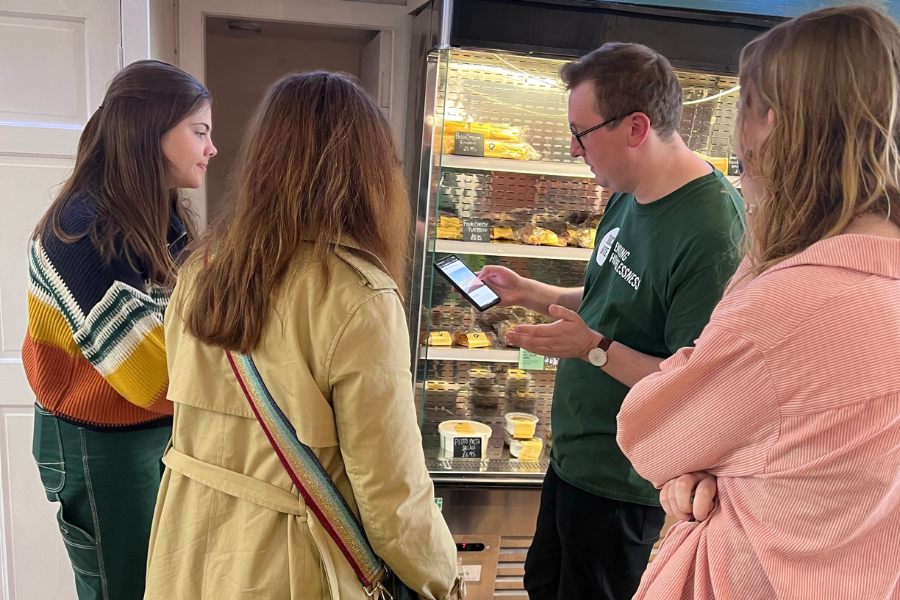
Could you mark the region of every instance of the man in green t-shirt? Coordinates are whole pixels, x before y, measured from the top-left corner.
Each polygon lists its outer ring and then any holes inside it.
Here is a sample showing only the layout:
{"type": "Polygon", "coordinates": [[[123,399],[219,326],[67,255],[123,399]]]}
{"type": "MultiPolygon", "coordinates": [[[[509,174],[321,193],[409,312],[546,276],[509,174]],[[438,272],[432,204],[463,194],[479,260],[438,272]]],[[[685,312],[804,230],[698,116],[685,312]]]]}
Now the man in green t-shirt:
{"type": "Polygon", "coordinates": [[[738,243],[745,229],[743,200],[722,174],[687,148],[677,131],[682,115],[683,92],[667,59],[647,47],[631,44],[607,44],[560,70],[569,91],[568,114],[572,132],[571,155],[583,157],[594,173],[598,184],[614,192],[598,230],[583,288],[565,289],[527,279],[501,266],[486,266],[478,276],[499,294],[503,305],[521,305],[558,319],[554,324],[518,327],[508,340],[532,352],[560,358],[552,410],[553,445],[550,466],[544,484],[536,533],[525,564],[525,585],[531,600],[627,600],[634,594],[665,519],[656,488],[637,474],[616,444],[616,416],[631,385],[659,369],[660,362],[699,337],[738,262],[738,243]]]}

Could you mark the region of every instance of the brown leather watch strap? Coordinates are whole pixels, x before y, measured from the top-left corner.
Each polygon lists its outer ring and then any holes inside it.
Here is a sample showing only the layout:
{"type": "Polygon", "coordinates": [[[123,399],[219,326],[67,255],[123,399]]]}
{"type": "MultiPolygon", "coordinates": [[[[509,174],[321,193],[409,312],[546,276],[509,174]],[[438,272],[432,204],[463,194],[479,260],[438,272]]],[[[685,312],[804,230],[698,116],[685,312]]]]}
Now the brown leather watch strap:
{"type": "Polygon", "coordinates": [[[608,352],[610,347],[613,342],[614,341],[604,336],[603,335],[601,340],[598,344],[597,347],[601,349],[605,352],[608,352]]]}

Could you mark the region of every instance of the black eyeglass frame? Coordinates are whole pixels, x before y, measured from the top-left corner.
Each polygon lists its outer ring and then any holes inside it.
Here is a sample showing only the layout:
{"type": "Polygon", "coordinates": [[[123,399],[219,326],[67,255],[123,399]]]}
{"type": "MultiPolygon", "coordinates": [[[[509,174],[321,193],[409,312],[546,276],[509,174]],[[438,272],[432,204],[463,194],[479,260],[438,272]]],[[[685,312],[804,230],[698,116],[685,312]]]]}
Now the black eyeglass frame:
{"type": "Polygon", "coordinates": [[[569,123],[569,129],[571,134],[576,140],[582,149],[582,150],[586,150],[582,141],[581,140],[582,137],[594,131],[602,128],[624,118],[633,113],[626,113],[626,114],[607,120],[600,124],[590,128],[577,134],[573,126],[569,123]]]}

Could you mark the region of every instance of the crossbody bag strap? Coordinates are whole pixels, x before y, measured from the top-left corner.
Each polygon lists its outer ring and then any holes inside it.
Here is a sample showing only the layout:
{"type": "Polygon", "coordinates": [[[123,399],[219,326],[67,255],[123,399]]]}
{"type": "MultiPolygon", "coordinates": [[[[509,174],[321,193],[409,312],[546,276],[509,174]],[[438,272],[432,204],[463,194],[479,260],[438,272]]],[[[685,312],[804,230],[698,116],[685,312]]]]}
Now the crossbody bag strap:
{"type": "Polygon", "coordinates": [[[300,441],[293,426],[278,406],[264,382],[250,355],[226,351],[229,363],[258,421],[281,462],[307,504],[351,565],[369,597],[385,591],[381,583],[387,572],[385,565],[375,553],[367,539],[363,527],[312,450],[300,441]]]}

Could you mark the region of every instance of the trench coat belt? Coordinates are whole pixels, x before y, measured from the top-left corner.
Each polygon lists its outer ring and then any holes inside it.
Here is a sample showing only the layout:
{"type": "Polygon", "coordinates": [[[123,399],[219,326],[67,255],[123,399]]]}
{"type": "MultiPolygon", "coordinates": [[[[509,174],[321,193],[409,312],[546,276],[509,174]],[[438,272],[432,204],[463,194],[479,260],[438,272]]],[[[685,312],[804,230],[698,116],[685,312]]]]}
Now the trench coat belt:
{"type": "Polygon", "coordinates": [[[163,458],[163,463],[173,471],[207,486],[232,496],[243,499],[263,507],[282,513],[299,516],[306,520],[307,513],[304,499],[300,496],[264,481],[199,460],[170,447],[163,458]]]}

